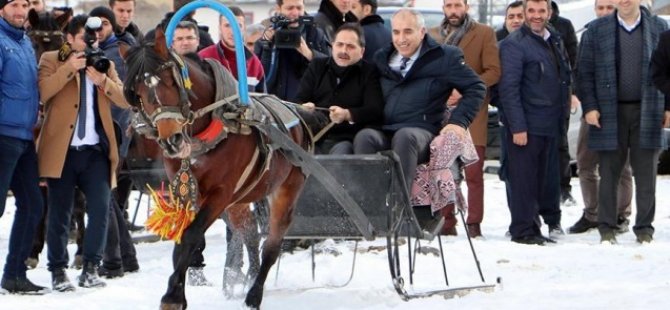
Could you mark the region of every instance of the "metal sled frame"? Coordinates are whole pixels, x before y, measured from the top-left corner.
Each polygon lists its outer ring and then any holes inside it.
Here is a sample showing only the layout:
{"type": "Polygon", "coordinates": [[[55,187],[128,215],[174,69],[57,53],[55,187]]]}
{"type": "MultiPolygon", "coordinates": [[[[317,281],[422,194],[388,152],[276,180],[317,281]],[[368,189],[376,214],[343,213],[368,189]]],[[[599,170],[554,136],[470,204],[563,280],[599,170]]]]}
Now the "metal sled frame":
{"type": "MultiPolygon", "coordinates": [[[[399,160],[394,152],[383,152],[376,155],[349,155],[345,156],[323,155],[316,156],[317,161],[325,167],[339,183],[339,187],[335,188],[314,182],[314,178],[308,179],[295,211],[293,222],[286,236],[287,239],[319,239],[340,238],[361,240],[366,238],[353,222],[357,220],[368,221],[373,227],[375,237],[386,236],[389,267],[393,284],[397,292],[403,300],[440,295],[449,298],[465,295],[472,291],[492,292],[502,282],[499,278],[496,284],[486,284],[474,247],[466,229],[466,234],[482,285],[459,287],[450,287],[439,233],[445,221],[441,216],[433,217],[429,206],[414,207],[410,205],[408,192],[405,185],[399,160]],[[446,288],[420,292],[408,291],[405,287],[405,281],[401,267],[400,238],[407,239],[408,244],[407,257],[408,267],[406,272],[409,276],[410,285],[414,284],[414,272],[421,240],[432,240],[437,236],[446,288]],[[339,190],[348,193],[357,204],[348,208],[360,208],[362,212],[345,212],[344,207],[326,193],[339,190]],[[367,219],[351,219],[359,214],[363,214],[367,219]]],[[[348,284],[354,273],[356,257],[354,253],[350,277],[344,284],[327,287],[339,287],[348,284]]],[[[315,274],[314,249],[312,245],[312,278],[315,274]]],[[[464,224],[463,214],[460,214],[464,224]]]]}

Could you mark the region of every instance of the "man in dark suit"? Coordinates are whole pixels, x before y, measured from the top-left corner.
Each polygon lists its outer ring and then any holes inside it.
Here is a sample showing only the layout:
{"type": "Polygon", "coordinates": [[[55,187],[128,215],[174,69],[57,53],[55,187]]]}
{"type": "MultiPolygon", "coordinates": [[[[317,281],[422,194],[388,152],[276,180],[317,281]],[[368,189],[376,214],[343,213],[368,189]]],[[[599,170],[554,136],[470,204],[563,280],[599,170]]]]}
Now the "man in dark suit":
{"type": "Polygon", "coordinates": [[[617,189],[623,168],[629,155],[634,178],[637,213],[633,229],[639,243],[652,242],[654,229],[656,175],[659,152],[665,145],[662,127],[670,122],[670,112],[666,111],[663,96],[653,84],[650,72],[651,56],[662,32],[668,28],[667,23],[642,6],[640,0],[627,0],[619,3],[616,12],[591,22],[582,37],[577,65],[578,93],[589,129],[589,148],[598,152],[600,162],[599,171],[600,175],[598,217],[601,242],[616,243],[617,219],[617,189]]]}

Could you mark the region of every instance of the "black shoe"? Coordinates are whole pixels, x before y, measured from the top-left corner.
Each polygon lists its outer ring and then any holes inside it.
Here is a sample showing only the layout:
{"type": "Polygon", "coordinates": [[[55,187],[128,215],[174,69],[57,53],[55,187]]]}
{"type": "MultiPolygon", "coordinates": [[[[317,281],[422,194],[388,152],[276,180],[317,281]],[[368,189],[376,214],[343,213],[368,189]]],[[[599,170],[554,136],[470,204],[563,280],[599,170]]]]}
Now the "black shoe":
{"type": "Polygon", "coordinates": [[[48,288],[36,285],[31,282],[31,281],[24,277],[11,278],[3,277],[0,284],[1,288],[12,294],[38,295],[43,295],[50,292],[48,288]]]}
{"type": "Polygon", "coordinates": [[[617,228],[616,232],[617,234],[621,234],[625,233],[629,231],[629,220],[626,218],[622,216],[619,216],[617,220],[617,228]]]}
{"type": "Polygon", "coordinates": [[[571,206],[576,206],[577,204],[576,200],[573,198],[570,192],[571,191],[562,191],[561,196],[561,205],[564,206],[568,207],[571,206]]]}
{"type": "Polygon", "coordinates": [[[90,262],[85,262],[82,273],[79,277],[79,282],[78,284],[80,287],[91,288],[106,287],[106,282],[102,281],[98,273],[98,266],[90,262]]]}
{"type": "Polygon", "coordinates": [[[651,243],[653,239],[652,235],[644,233],[640,233],[642,234],[637,235],[637,242],[641,244],[647,243],[651,243]]]}
{"type": "Polygon", "coordinates": [[[574,225],[569,228],[568,232],[571,234],[576,234],[583,233],[591,229],[596,228],[598,227],[598,223],[593,221],[588,220],[585,216],[586,215],[582,215],[582,216],[574,225]]]}
{"type": "Polygon", "coordinates": [[[560,224],[554,224],[550,225],[547,226],[549,226],[548,233],[549,237],[556,238],[558,238],[565,235],[565,233],[560,224]]]}
{"type": "Polygon", "coordinates": [[[104,277],[108,279],[124,277],[124,270],[122,267],[118,268],[112,268],[110,269],[106,268],[103,264],[98,270],[98,274],[100,277],[104,277]]]}
{"type": "MultiPolygon", "coordinates": [[[[531,235],[529,236],[524,236],[516,238],[512,238],[511,241],[517,243],[531,245],[539,245],[543,246],[544,244],[548,242],[546,238],[540,235],[531,235]]],[[[548,240],[550,240],[555,243],[556,242],[550,239],[548,240]]]]}
{"type": "Polygon", "coordinates": [[[139,267],[140,268],[136,260],[135,262],[127,264],[124,263],[123,266],[123,271],[126,273],[131,273],[139,271],[139,267]]]}
{"type": "Polygon", "coordinates": [[[60,292],[70,292],[75,291],[75,288],[70,281],[66,274],[65,269],[59,269],[52,272],[52,290],[60,292]]]}

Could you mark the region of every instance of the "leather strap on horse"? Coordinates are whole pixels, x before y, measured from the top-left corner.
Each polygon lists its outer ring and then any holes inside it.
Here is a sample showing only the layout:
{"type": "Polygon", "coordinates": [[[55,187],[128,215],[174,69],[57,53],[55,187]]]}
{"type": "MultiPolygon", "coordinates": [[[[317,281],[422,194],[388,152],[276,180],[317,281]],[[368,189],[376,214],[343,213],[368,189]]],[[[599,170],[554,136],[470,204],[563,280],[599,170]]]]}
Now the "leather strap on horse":
{"type": "Polygon", "coordinates": [[[274,126],[269,124],[258,123],[253,125],[270,138],[271,144],[282,150],[284,157],[292,163],[295,167],[300,167],[303,173],[306,177],[311,174],[318,179],[321,183],[345,210],[350,216],[350,218],[359,230],[366,240],[372,240],[375,236],[374,228],[365,215],[360,207],[349,195],[342,187],[340,183],[322,166],[316,160],[313,156],[298,145],[285,134],[274,126]]]}

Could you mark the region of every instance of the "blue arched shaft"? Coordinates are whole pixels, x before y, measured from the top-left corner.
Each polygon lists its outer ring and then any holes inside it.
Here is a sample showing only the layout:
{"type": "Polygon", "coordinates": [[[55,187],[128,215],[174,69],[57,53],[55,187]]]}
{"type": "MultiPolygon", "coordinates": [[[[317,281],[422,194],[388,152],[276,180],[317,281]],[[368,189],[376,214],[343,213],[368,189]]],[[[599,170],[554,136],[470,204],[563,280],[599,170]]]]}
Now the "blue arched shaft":
{"type": "Polygon", "coordinates": [[[219,2],[212,0],[198,0],[187,4],[179,9],[172,17],[166,29],[166,43],[169,48],[172,44],[173,35],[178,23],[189,13],[199,8],[210,8],[216,10],[228,20],[233,30],[233,34],[235,46],[236,61],[238,76],[238,92],[240,99],[240,104],[244,105],[248,105],[249,101],[248,87],[244,46],[242,35],[236,19],[232,12],[224,5],[219,2]]]}

